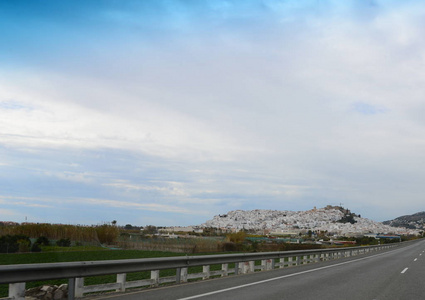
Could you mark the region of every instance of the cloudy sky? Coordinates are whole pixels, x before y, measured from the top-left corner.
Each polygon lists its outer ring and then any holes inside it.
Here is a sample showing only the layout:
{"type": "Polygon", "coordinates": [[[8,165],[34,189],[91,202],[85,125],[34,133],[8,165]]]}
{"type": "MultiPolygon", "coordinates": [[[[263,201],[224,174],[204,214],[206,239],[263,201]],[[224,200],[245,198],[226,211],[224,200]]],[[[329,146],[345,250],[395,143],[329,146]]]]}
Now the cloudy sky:
{"type": "Polygon", "coordinates": [[[419,1],[244,0],[236,1],[200,0],[104,1],[4,0],[0,2],[0,220],[81,224],[98,224],[115,220],[121,225],[198,225],[218,214],[237,209],[307,210],[316,207],[341,204],[369,219],[381,221],[424,210],[425,178],[425,2],[419,1]]]}

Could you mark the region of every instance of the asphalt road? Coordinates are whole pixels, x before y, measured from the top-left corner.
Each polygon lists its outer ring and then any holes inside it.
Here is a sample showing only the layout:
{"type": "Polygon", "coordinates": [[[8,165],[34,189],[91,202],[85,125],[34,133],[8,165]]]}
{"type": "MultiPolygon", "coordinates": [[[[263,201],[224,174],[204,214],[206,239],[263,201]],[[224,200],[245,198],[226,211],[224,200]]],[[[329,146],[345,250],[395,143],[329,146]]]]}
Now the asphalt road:
{"type": "Polygon", "coordinates": [[[251,274],[216,279],[158,288],[123,294],[105,295],[96,299],[122,300],[147,299],[178,299],[182,300],[197,299],[201,300],[220,299],[236,299],[253,300],[264,299],[271,300],[294,299],[313,300],[329,299],[348,300],[352,299],[371,300],[388,300],[392,299],[415,300],[425,299],[425,239],[393,250],[324,262],[251,274]]]}

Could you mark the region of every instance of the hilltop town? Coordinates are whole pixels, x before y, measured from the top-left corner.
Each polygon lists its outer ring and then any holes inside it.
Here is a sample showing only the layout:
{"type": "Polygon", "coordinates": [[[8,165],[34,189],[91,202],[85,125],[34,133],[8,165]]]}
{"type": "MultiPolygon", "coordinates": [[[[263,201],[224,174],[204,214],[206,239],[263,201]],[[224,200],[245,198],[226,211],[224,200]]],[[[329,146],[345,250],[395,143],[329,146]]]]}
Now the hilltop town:
{"type": "Polygon", "coordinates": [[[351,236],[365,235],[372,233],[394,234],[405,235],[419,235],[419,230],[399,227],[394,227],[362,217],[353,213],[349,210],[338,206],[332,206],[328,205],[327,207],[303,211],[290,211],[262,210],[258,209],[249,211],[239,210],[231,211],[226,214],[214,216],[212,220],[205,222],[201,227],[210,227],[220,229],[224,231],[237,231],[244,230],[257,231],[268,234],[289,235],[300,233],[304,233],[309,230],[317,232],[327,232],[328,235],[351,236]]]}

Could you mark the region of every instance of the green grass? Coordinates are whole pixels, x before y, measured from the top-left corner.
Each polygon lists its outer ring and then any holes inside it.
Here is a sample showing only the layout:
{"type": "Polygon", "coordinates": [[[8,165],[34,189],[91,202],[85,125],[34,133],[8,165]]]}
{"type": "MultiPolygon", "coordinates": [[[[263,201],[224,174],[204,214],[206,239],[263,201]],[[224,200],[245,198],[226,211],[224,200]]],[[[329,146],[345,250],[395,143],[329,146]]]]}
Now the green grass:
{"type": "Polygon", "coordinates": [[[82,251],[94,251],[109,250],[109,249],[104,247],[98,246],[75,246],[69,247],[49,246],[41,246],[42,252],[63,252],[82,251]]]}

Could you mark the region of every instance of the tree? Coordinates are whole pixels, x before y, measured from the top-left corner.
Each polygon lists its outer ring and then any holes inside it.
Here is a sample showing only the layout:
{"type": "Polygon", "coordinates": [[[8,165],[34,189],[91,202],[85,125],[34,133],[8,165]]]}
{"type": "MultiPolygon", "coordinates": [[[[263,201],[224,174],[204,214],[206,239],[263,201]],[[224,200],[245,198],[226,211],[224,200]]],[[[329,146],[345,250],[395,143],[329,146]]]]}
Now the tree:
{"type": "Polygon", "coordinates": [[[158,231],[156,226],[151,225],[147,225],[143,230],[143,233],[146,234],[156,234],[158,231]]]}
{"type": "Polygon", "coordinates": [[[110,244],[114,242],[117,238],[119,235],[119,230],[117,226],[110,225],[106,224],[103,224],[103,225],[95,227],[95,229],[99,242],[103,244],[110,244]]]}
{"type": "Polygon", "coordinates": [[[347,214],[343,216],[339,221],[338,219],[338,222],[343,223],[349,223],[353,224],[357,222],[354,218],[354,216],[351,212],[350,214],[347,214]]]}
{"type": "Polygon", "coordinates": [[[243,231],[238,231],[240,232],[228,234],[226,237],[228,241],[238,244],[239,244],[243,243],[246,237],[246,233],[243,231]]]}
{"type": "Polygon", "coordinates": [[[48,238],[44,236],[40,236],[36,241],[36,243],[40,245],[49,246],[50,244],[50,242],[48,238]]]}
{"type": "Polygon", "coordinates": [[[30,238],[24,235],[6,235],[1,237],[0,238],[0,253],[14,253],[19,251],[22,252],[28,252],[31,244],[30,238]]]}

